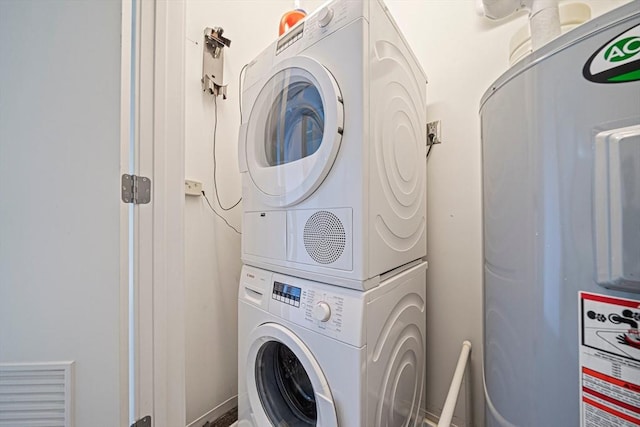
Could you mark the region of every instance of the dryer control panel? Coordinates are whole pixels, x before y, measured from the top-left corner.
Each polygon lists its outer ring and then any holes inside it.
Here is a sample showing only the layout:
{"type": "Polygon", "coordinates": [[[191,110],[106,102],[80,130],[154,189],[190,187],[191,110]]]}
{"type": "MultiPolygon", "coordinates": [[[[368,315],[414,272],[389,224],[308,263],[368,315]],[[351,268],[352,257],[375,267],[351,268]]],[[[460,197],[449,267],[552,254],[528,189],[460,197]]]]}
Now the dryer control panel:
{"type": "Polygon", "coordinates": [[[369,7],[368,0],[352,0],[346,1],[342,0],[338,0],[325,4],[310,14],[303,20],[281,36],[278,39],[275,43],[275,54],[277,55],[286,52],[286,56],[294,55],[310,46],[323,38],[344,27],[358,18],[367,18],[369,7]]]}
{"type": "Polygon", "coordinates": [[[341,28],[358,18],[368,15],[367,11],[364,9],[368,7],[367,2],[361,1],[334,1],[321,7],[306,18],[307,27],[303,35],[308,39],[307,46],[315,42],[341,28]]]}
{"type": "Polygon", "coordinates": [[[364,345],[364,332],[362,328],[366,293],[349,289],[319,283],[288,276],[273,274],[272,278],[271,295],[269,303],[269,312],[291,322],[321,334],[329,336],[343,342],[359,347],[364,345]]]}

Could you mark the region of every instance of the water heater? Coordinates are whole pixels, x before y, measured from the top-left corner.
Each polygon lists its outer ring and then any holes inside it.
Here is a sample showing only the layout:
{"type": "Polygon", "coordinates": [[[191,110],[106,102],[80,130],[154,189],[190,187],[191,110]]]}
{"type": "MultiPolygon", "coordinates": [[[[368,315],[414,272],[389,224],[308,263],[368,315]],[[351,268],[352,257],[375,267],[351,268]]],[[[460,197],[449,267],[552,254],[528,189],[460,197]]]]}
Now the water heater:
{"type": "Polygon", "coordinates": [[[481,103],[483,174],[484,250],[484,369],[487,426],[531,427],[640,426],[640,197],[640,2],[634,1],[562,35],[519,62],[498,79],[486,92],[481,103]]]}

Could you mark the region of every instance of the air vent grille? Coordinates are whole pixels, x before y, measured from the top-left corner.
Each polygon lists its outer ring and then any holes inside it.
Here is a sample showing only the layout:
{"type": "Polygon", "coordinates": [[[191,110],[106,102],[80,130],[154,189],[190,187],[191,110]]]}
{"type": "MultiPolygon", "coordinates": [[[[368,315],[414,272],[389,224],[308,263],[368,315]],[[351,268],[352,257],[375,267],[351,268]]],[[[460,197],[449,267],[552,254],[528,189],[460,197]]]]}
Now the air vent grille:
{"type": "Polygon", "coordinates": [[[44,426],[53,427],[71,427],[71,400],[72,368],[73,362],[63,363],[23,364],[0,364],[0,427],[44,426]]]}
{"type": "Polygon", "coordinates": [[[305,225],[303,237],[306,250],[310,257],[315,261],[321,264],[330,264],[338,260],[344,251],[346,243],[346,235],[344,227],[339,218],[333,213],[326,211],[319,211],[310,216],[305,225]]]}

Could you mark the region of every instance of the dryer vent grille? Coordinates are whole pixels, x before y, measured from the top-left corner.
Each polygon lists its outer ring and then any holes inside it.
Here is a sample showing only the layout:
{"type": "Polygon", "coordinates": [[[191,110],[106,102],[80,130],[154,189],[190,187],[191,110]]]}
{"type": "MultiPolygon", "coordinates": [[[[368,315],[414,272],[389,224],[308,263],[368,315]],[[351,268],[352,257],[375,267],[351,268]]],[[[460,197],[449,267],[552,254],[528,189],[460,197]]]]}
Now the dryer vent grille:
{"type": "Polygon", "coordinates": [[[321,264],[329,264],[338,260],[344,251],[346,242],[346,235],[344,227],[339,218],[333,213],[326,211],[319,211],[310,216],[305,225],[303,237],[306,250],[310,257],[315,261],[321,264]]]}

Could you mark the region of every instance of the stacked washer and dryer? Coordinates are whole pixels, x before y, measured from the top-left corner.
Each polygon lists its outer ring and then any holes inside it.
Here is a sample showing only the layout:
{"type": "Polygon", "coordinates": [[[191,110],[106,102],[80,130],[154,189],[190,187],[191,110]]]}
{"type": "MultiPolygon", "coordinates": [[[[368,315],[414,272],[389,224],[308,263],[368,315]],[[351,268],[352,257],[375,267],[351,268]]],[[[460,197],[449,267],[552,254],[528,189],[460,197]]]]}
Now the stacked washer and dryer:
{"type": "Polygon", "coordinates": [[[243,192],[242,271],[239,290],[239,426],[275,426],[421,426],[420,413],[424,403],[426,254],[426,76],[382,1],[351,1],[337,0],[328,2],[275,41],[247,66],[241,100],[247,111],[239,131],[239,155],[243,192]]]}

